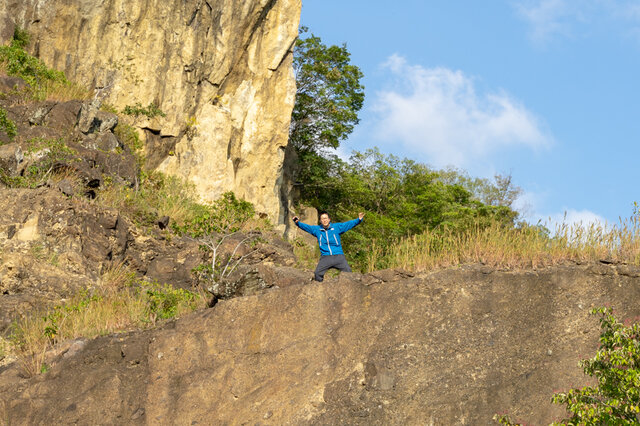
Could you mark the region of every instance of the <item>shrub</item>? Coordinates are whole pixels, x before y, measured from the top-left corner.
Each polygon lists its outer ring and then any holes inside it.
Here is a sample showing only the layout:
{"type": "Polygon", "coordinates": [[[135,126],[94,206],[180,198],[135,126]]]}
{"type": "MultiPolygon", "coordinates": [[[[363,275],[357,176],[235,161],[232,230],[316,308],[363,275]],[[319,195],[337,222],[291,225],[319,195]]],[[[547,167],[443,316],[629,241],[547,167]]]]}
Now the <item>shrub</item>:
{"type": "Polygon", "coordinates": [[[41,60],[28,54],[25,49],[29,41],[29,33],[16,27],[11,44],[4,46],[0,46],[0,65],[4,68],[8,75],[20,77],[29,85],[29,90],[32,97],[37,100],[41,100],[54,98],[60,100],[89,98],[89,91],[67,80],[63,72],[48,68],[41,60]]]}
{"type": "Polygon", "coordinates": [[[186,308],[193,310],[197,305],[196,294],[183,289],[175,289],[168,285],[161,285],[157,283],[153,283],[144,290],[146,294],[145,297],[147,303],[147,307],[146,311],[148,316],[153,322],[157,319],[167,319],[175,317],[186,308]]]}
{"type": "Polygon", "coordinates": [[[0,131],[4,131],[9,138],[12,139],[17,135],[17,128],[14,122],[8,118],[7,112],[4,108],[0,107],[0,131]]]}
{"type": "MultiPolygon", "coordinates": [[[[565,406],[571,417],[552,424],[557,425],[636,425],[640,423],[640,323],[626,325],[620,322],[609,308],[595,308],[590,313],[600,315],[600,347],[593,358],[580,361],[580,365],[586,375],[596,378],[598,384],[556,393],[552,399],[553,403],[565,406]]],[[[505,425],[519,425],[510,419],[508,415],[495,415],[494,420],[505,425]]]]}
{"type": "Polygon", "coordinates": [[[15,27],[13,37],[13,42],[16,46],[20,48],[24,48],[29,44],[30,40],[30,35],[26,30],[22,29],[19,27],[15,27]]]}
{"type": "Polygon", "coordinates": [[[144,108],[139,102],[132,106],[128,105],[123,109],[122,113],[126,115],[137,117],[141,115],[145,116],[150,119],[158,116],[165,117],[166,115],[154,102],[150,103],[144,108]]]}
{"type": "Polygon", "coordinates": [[[235,255],[242,245],[254,242],[257,238],[257,234],[253,233],[243,236],[235,243],[235,248],[222,260],[220,254],[221,248],[224,242],[240,233],[244,226],[255,214],[255,210],[252,204],[246,201],[236,198],[233,192],[228,191],[211,205],[204,208],[201,213],[181,226],[174,224],[174,230],[178,233],[192,238],[200,243],[200,248],[205,251],[211,253],[211,262],[201,265],[194,270],[200,278],[209,283],[207,290],[217,297],[226,295],[219,292],[220,282],[231,274],[235,269],[251,252],[241,255],[235,255]]]}

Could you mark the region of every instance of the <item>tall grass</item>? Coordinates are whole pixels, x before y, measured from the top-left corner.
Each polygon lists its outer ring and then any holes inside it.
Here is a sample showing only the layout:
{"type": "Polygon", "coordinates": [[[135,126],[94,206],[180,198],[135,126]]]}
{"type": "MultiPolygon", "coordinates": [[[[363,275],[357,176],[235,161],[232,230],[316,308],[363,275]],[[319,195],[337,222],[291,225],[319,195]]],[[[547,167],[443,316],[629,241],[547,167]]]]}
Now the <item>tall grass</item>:
{"type": "Polygon", "coordinates": [[[26,316],[14,322],[10,341],[25,374],[31,376],[46,370],[47,351],[63,341],[80,337],[90,338],[112,333],[145,328],[155,325],[157,321],[179,316],[197,309],[206,307],[207,299],[203,293],[194,293],[164,285],[136,280],[135,274],[124,265],[116,265],[105,272],[92,291],[82,291],[66,303],[42,313],[26,316]]]}
{"type": "Polygon", "coordinates": [[[379,241],[374,241],[366,261],[366,270],[370,272],[382,268],[401,268],[413,271],[425,271],[468,263],[480,263],[499,268],[543,267],[570,261],[581,262],[605,259],[614,262],[624,262],[636,265],[640,265],[640,217],[636,214],[630,219],[623,221],[617,226],[610,226],[599,224],[558,225],[551,237],[543,227],[525,225],[511,229],[498,223],[483,227],[475,226],[463,232],[448,230],[428,230],[421,234],[405,238],[393,244],[385,244],[379,241]]]}
{"type": "Polygon", "coordinates": [[[199,203],[194,185],[178,177],[165,175],[159,172],[151,172],[143,174],[137,188],[132,188],[120,183],[107,179],[104,186],[99,191],[95,202],[101,205],[118,209],[122,213],[131,218],[139,225],[146,226],[152,225],[159,216],[169,216],[173,222],[181,225],[202,213],[206,206],[199,203]]]}

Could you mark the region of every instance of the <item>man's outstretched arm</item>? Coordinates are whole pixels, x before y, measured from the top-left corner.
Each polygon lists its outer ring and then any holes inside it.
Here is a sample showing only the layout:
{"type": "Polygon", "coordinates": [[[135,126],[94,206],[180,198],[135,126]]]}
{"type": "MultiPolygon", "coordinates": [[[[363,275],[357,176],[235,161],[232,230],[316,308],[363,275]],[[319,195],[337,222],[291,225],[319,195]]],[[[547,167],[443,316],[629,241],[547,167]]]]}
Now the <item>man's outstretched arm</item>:
{"type": "Polygon", "coordinates": [[[339,233],[343,233],[351,229],[361,223],[365,214],[366,213],[360,212],[357,219],[354,219],[350,221],[344,222],[339,224],[340,226],[339,233]]]}
{"type": "Polygon", "coordinates": [[[301,229],[315,236],[315,232],[314,227],[305,223],[301,222],[297,216],[294,216],[292,219],[297,226],[301,229]]]}

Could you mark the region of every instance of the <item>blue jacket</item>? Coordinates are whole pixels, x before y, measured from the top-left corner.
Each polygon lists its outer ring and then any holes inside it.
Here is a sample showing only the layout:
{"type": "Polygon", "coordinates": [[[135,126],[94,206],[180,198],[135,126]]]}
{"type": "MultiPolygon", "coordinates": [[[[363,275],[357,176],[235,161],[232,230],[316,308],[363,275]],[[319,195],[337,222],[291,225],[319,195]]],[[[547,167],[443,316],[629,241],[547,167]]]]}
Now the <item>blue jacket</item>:
{"type": "Polygon", "coordinates": [[[296,223],[298,227],[316,237],[320,248],[321,256],[344,254],[342,249],[340,235],[358,225],[362,220],[358,218],[353,220],[341,223],[329,223],[328,229],[324,229],[321,225],[309,225],[299,221],[296,223]]]}

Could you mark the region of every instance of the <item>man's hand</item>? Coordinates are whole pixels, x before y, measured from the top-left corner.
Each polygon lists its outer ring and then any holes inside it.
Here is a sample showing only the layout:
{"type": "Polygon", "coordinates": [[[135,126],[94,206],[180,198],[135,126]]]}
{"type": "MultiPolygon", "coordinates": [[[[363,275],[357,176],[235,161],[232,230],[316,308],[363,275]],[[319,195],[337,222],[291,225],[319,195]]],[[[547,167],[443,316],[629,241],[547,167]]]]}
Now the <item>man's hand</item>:
{"type": "Polygon", "coordinates": [[[291,219],[295,222],[293,223],[297,223],[299,220],[300,219],[296,216],[295,216],[291,219]]]}
{"type": "Polygon", "coordinates": [[[358,216],[359,219],[362,220],[365,214],[364,212],[360,212],[358,216]]]}

